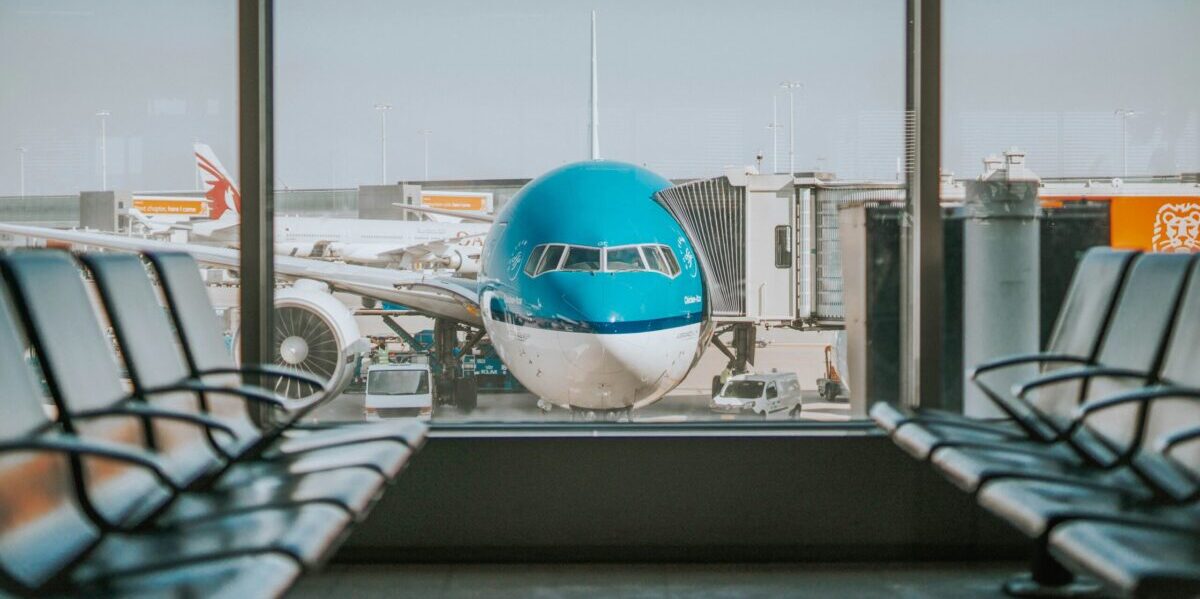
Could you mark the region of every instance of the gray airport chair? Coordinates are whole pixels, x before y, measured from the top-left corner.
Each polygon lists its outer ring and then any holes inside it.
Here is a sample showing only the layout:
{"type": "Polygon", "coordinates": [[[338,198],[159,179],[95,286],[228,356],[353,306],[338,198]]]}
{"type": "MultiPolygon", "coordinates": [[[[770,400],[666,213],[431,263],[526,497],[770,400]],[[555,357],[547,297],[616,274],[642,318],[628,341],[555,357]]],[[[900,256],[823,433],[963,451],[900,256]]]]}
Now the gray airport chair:
{"type": "MultiPolygon", "coordinates": [[[[240,399],[223,397],[219,387],[191,380],[188,364],[165,309],[161,307],[148,273],[140,257],[134,254],[85,254],[80,258],[92,275],[121,350],[123,360],[136,393],[158,395],[155,390],[182,389],[193,397],[183,409],[206,416],[235,431],[234,436],[220,434],[210,429],[205,431],[211,449],[239,465],[238,471],[246,475],[250,463],[264,463],[247,450],[264,441],[264,436],[248,417],[244,403],[240,399]],[[205,389],[210,409],[202,412],[197,392],[205,389]]],[[[300,450],[273,453],[274,457],[256,468],[287,466],[288,473],[295,474],[353,466],[373,468],[388,480],[392,480],[411,457],[412,451],[403,439],[385,438],[324,446],[312,444],[300,450]]]]}
{"type": "Polygon", "coordinates": [[[272,407],[285,425],[264,430],[251,446],[237,449],[238,453],[261,454],[271,456],[319,447],[357,443],[367,440],[394,439],[402,441],[415,449],[423,443],[428,427],[412,420],[393,420],[376,423],[306,428],[294,425],[300,418],[329,399],[327,391],[315,393],[313,398],[294,403],[277,397],[265,389],[243,385],[242,375],[247,374],[263,374],[273,377],[299,376],[293,371],[269,365],[237,365],[225,346],[220,327],[195,261],[190,255],[176,252],[147,252],[146,256],[153,268],[166,299],[166,304],[187,359],[192,378],[201,383],[231,389],[218,396],[207,392],[201,395],[204,407],[210,411],[217,410],[238,420],[238,433],[258,428],[249,415],[248,408],[255,405],[272,407]]]}
{"type": "MultiPolygon", "coordinates": [[[[1044,396],[1029,404],[996,390],[987,384],[988,376],[1007,369],[1037,364],[1044,373],[1094,362],[1131,263],[1137,256],[1136,252],[1093,247],[1080,261],[1044,352],[1036,354],[1006,357],[983,364],[973,369],[970,377],[989,399],[1007,415],[1003,418],[982,420],[947,411],[912,409],[883,402],[876,403],[871,410],[872,417],[893,439],[896,444],[917,459],[926,460],[937,448],[961,442],[1000,441],[1010,439],[1028,439],[1049,443],[1060,440],[1063,430],[1055,419],[1044,417],[1040,403],[1049,399],[1044,396]]],[[[1083,386],[1064,386],[1054,391],[1057,396],[1077,397],[1083,386]]]]}
{"type": "Polygon", "coordinates": [[[1200,596],[1200,530],[1179,529],[1167,526],[1136,525],[1098,521],[1072,521],[1056,528],[1049,536],[1050,553],[1070,569],[1088,573],[1122,595],[1138,598],[1185,599],[1200,596]]]}
{"type": "MultiPolygon", "coordinates": [[[[1119,444],[1130,476],[1089,468],[1073,474],[1071,481],[1019,478],[996,480],[984,485],[979,492],[979,504],[1043,544],[1061,524],[1082,520],[1097,520],[1112,524],[1172,529],[1200,536],[1200,408],[1200,314],[1200,262],[1196,262],[1178,313],[1156,385],[1088,402],[1079,408],[1079,417],[1119,444]]],[[[1175,564],[1191,562],[1191,573],[1200,572],[1200,553],[1181,552],[1172,559],[1175,564]]],[[[1080,548],[1079,541],[1099,533],[1080,529],[1064,537],[1063,547],[1080,548]]],[[[1152,533],[1119,534],[1119,539],[1154,537],[1152,533]]],[[[1084,552],[1079,561],[1094,561],[1099,556],[1084,552]]],[[[1181,547],[1167,539],[1164,546],[1181,547]]],[[[1132,554],[1127,556],[1131,564],[1137,561],[1132,554]]]]}
{"type": "Polygon", "coordinates": [[[1049,394],[1051,401],[1041,400],[1039,404],[1046,420],[1062,431],[1061,440],[1051,443],[1016,439],[957,444],[937,449],[931,456],[932,463],[952,482],[963,490],[974,494],[985,481],[1017,477],[1059,479],[1070,479],[1084,467],[1112,470],[1131,481],[1137,478],[1120,468],[1131,456],[1122,447],[1132,428],[1131,422],[1116,410],[1095,418],[1082,419],[1078,410],[1081,402],[1073,389],[1078,385],[1086,385],[1082,405],[1153,383],[1158,373],[1192,260],[1191,255],[1149,254],[1138,259],[1133,266],[1095,363],[1084,367],[1048,373],[1023,385],[1013,395],[1024,400],[1032,392],[1061,385],[1071,386],[1072,392],[1049,394]]]}
{"type": "MultiPolygon", "coordinates": [[[[219,519],[232,514],[263,508],[321,504],[341,511],[352,519],[365,513],[383,491],[386,479],[374,470],[351,461],[350,466],[299,473],[293,469],[304,466],[303,461],[239,464],[227,468],[220,455],[214,452],[205,433],[230,437],[233,429],[201,413],[191,391],[130,394],[124,389],[111,344],[100,327],[80,271],[68,253],[44,250],[14,253],[0,258],[0,265],[56,405],[64,428],[84,440],[117,444],[135,450],[151,448],[162,478],[131,469],[122,477],[105,477],[106,464],[94,461],[85,462],[83,476],[89,482],[81,496],[104,528],[132,530],[201,519],[219,519]]],[[[370,452],[392,452],[389,460],[402,463],[410,451],[400,443],[379,443],[370,452]]],[[[144,305],[143,316],[152,319],[156,304],[144,305]]],[[[346,526],[340,517],[329,524],[346,526]]]]}
{"type": "Polygon", "coordinates": [[[257,511],[170,529],[130,533],[105,532],[93,519],[90,510],[106,507],[78,499],[93,496],[102,504],[143,494],[145,477],[170,487],[162,462],[154,455],[111,441],[96,444],[64,432],[48,419],[42,403],[42,389],[29,363],[5,289],[0,285],[0,378],[3,382],[4,416],[0,420],[0,590],[25,596],[57,593],[92,597],[133,594],[144,596],[206,596],[228,592],[240,597],[280,596],[292,583],[305,564],[316,564],[336,543],[349,520],[343,511],[324,505],[257,511]]]}

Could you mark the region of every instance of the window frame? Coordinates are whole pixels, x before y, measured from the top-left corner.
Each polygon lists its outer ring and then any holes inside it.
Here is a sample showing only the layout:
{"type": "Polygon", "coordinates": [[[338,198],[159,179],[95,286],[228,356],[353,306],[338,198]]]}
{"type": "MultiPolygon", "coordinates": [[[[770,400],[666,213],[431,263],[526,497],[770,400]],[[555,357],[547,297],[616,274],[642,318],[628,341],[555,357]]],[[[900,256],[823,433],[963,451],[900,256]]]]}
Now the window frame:
{"type": "Polygon", "coordinates": [[[793,261],[792,241],[793,237],[791,225],[778,225],[774,227],[774,260],[775,268],[780,269],[784,269],[791,268],[793,261]],[[783,239],[781,245],[780,234],[783,233],[783,239]]]}
{"type": "MultiPolygon", "coordinates": [[[[935,0],[913,0],[906,7],[907,38],[906,109],[916,123],[906,134],[906,144],[916,149],[909,176],[909,204],[913,211],[917,243],[908,248],[913,262],[920,266],[903,275],[911,288],[918,289],[902,308],[909,321],[901,355],[908,370],[919,364],[919,372],[908,373],[910,381],[904,390],[908,404],[938,404],[937,376],[940,372],[940,343],[942,291],[940,287],[944,269],[941,251],[941,217],[937,191],[942,111],[937,92],[941,77],[940,27],[941,3],[935,0]],[[924,393],[934,401],[923,401],[924,393]]],[[[272,43],[274,0],[239,2],[238,59],[239,67],[238,136],[244,195],[257,210],[248,213],[239,227],[242,241],[238,251],[241,260],[243,317],[259,324],[242,337],[241,346],[247,361],[268,361],[272,353],[270,321],[273,292],[271,227],[263,223],[274,210],[272,193],[274,144],[272,125],[274,110],[271,75],[275,68],[272,43]]],[[[673,250],[661,253],[677,275],[683,270],[673,250]]]]}

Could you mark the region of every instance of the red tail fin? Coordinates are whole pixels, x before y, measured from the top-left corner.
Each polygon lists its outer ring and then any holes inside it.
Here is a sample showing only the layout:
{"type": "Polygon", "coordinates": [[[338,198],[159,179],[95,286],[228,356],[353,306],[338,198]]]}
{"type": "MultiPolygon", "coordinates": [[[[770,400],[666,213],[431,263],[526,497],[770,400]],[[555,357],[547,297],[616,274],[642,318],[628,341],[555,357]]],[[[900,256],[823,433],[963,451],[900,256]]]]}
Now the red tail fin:
{"type": "Polygon", "coordinates": [[[210,201],[210,218],[215,220],[224,217],[240,218],[240,194],[237,187],[209,146],[201,143],[195,143],[194,150],[197,167],[206,186],[205,197],[210,201]]]}

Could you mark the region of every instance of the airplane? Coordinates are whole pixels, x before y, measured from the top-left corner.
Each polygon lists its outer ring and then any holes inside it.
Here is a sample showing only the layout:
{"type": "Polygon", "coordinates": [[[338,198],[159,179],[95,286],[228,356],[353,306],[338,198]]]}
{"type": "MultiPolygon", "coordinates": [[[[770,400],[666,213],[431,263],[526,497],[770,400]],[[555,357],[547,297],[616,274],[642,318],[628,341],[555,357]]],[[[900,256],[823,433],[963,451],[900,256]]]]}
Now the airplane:
{"type": "MultiPolygon", "coordinates": [[[[353,264],[412,269],[429,268],[449,269],[465,276],[477,273],[483,237],[490,225],[470,222],[374,220],[344,218],[279,216],[276,220],[275,253],[283,255],[339,260],[353,264]]],[[[208,145],[196,141],[194,148],[196,164],[206,188],[204,196],[209,206],[209,219],[185,223],[175,216],[154,217],[134,211],[133,215],[150,233],[161,234],[173,229],[188,229],[194,239],[236,247],[242,197],[237,185],[208,145]]],[[[472,216],[465,212],[448,211],[450,216],[472,216]]]]}
{"type": "MultiPolygon", "coordinates": [[[[292,256],[277,256],[274,273],[313,294],[316,285],[404,305],[435,319],[435,332],[465,325],[475,330],[466,343],[478,342],[483,330],[514,376],[541,399],[588,418],[623,419],[674,389],[698,362],[713,334],[706,279],[691,243],[682,227],[653,196],[671,184],[659,175],[636,165],[599,158],[595,48],[595,12],[592,21],[591,159],[559,167],[526,184],[495,217],[485,241],[478,280],[327,262],[292,256]]],[[[187,250],[201,263],[237,269],[238,255],[234,249],[155,241],[95,233],[0,224],[1,233],[121,250],[187,250]]],[[[453,348],[436,350],[453,359],[453,348]]]]}

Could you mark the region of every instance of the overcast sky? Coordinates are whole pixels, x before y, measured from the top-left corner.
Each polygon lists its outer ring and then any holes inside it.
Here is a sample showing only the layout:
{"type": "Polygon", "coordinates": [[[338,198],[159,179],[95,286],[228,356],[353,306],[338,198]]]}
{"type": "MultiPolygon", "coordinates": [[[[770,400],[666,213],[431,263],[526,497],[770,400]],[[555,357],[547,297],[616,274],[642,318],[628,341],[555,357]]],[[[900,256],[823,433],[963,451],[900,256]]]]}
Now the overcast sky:
{"type": "MultiPolygon", "coordinates": [[[[645,165],[669,177],[715,176],[724,165],[751,164],[757,151],[765,153],[764,170],[772,167],[772,97],[779,98],[779,167],[788,168],[788,100],[777,88],[782,79],[805,83],[796,97],[796,168],[831,170],[846,178],[893,179],[902,146],[903,70],[903,0],[733,1],[563,0],[398,2],[391,0],[281,0],[276,3],[276,128],[277,184],[293,188],[350,187],[381,180],[381,126],[375,103],[388,103],[388,179],[420,179],[423,172],[422,129],[428,129],[431,178],[527,177],[587,156],[589,12],[599,10],[601,154],[645,165]]],[[[1120,176],[1122,135],[1116,107],[1139,111],[1127,122],[1130,175],[1200,171],[1200,37],[1200,2],[1188,0],[1118,1],[1090,0],[952,0],[944,8],[944,165],[959,176],[976,176],[982,156],[1016,145],[1028,151],[1031,168],[1043,175],[1120,176]]],[[[30,194],[70,193],[100,187],[100,119],[95,112],[106,109],[109,187],[136,190],[190,190],[196,183],[189,149],[194,139],[208,142],[231,169],[235,164],[235,3],[231,0],[0,0],[0,196],[19,193],[19,151],[24,146],[26,191],[30,194]]]]}

